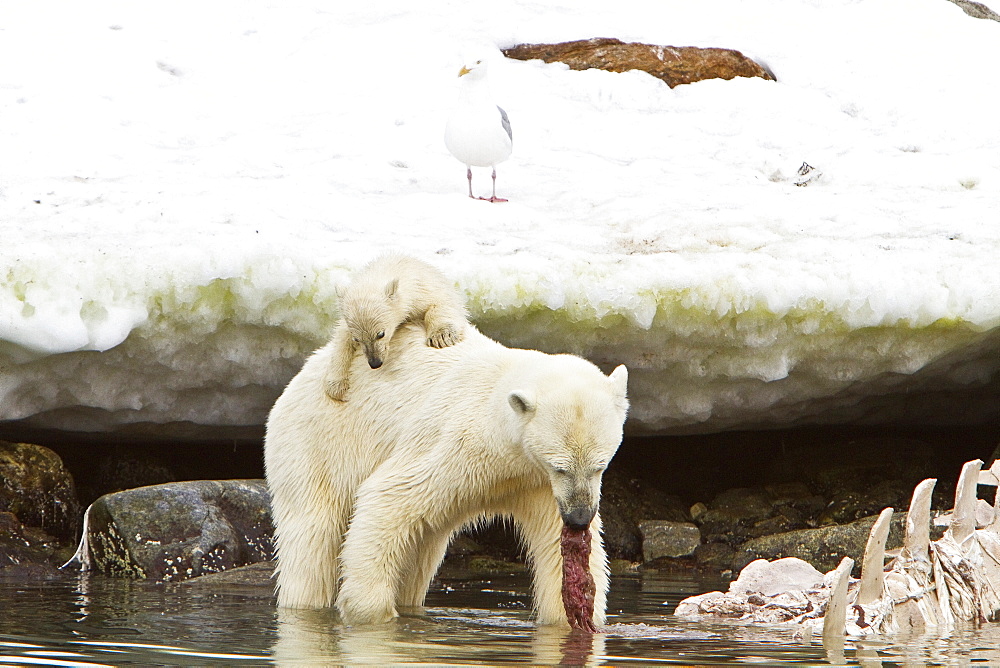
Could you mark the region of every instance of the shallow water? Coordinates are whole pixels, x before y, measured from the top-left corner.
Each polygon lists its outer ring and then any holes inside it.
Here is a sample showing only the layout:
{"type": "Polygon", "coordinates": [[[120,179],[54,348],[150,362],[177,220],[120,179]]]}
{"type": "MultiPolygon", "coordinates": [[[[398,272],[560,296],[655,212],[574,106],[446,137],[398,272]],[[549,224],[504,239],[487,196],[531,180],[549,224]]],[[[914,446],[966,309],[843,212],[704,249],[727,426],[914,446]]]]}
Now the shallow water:
{"type": "Polygon", "coordinates": [[[156,584],[86,575],[61,581],[26,584],[0,581],[0,665],[293,665],[424,664],[451,665],[523,663],[555,665],[710,664],[740,663],[777,664],[837,663],[871,665],[907,663],[964,664],[981,661],[1000,665],[1000,624],[954,632],[949,636],[885,637],[826,651],[817,638],[804,639],[792,629],[695,622],[674,618],[670,613],[680,598],[720,587],[720,582],[689,576],[636,575],[614,577],[607,631],[594,636],[533,627],[529,617],[529,582],[527,576],[455,577],[436,583],[423,616],[406,616],[389,625],[372,628],[343,628],[329,612],[277,611],[268,586],[156,584]]]}

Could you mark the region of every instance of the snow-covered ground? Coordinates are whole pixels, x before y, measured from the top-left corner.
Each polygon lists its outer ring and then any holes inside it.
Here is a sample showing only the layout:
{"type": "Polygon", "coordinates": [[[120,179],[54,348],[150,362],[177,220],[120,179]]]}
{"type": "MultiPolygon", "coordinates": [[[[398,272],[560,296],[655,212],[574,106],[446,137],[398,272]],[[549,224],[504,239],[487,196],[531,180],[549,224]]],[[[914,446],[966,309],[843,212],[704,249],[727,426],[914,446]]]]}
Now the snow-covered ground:
{"type": "MultiPolygon", "coordinates": [[[[76,3],[43,1],[6,4],[0,35],[0,418],[75,430],[106,430],[128,422],[261,425],[272,402],[308,352],[323,342],[337,316],[336,285],[380,251],[400,249],[431,261],[457,280],[481,329],[507,344],[583,354],[603,366],[630,365],[633,431],[675,432],[832,421],[967,422],[997,415],[1000,366],[1000,22],[974,19],[946,0],[784,0],[773,2],[424,2],[334,3],[311,0],[141,3],[106,0],[76,3]],[[672,89],[644,73],[574,72],[560,65],[504,60],[498,47],[597,36],[669,45],[733,47],[769,66],[779,80],[711,80],[672,89]],[[499,205],[466,198],[465,168],[445,151],[442,132],[460,84],[456,73],[470,53],[490,58],[491,87],[513,124],[514,154],[498,168],[499,205]],[[794,184],[803,161],[823,174],[804,188],[794,184]]],[[[476,194],[488,194],[488,170],[478,170],[476,194]]]]}

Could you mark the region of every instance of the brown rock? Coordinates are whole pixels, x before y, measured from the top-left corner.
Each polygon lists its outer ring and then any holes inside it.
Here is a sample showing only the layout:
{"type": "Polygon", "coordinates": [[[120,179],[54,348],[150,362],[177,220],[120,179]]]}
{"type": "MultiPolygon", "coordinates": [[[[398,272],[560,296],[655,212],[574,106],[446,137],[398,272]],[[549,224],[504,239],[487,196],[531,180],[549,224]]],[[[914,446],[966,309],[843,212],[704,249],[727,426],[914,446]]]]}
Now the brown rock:
{"type": "Polygon", "coordinates": [[[73,479],[58,455],[48,448],[34,444],[0,441],[0,512],[12,512],[23,526],[39,527],[59,538],[70,539],[74,537],[79,527],[81,515],[73,479]]]}
{"type": "Polygon", "coordinates": [[[659,78],[672,88],[678,85],[712,78],[731,79],[738,77],[758,77],[774,81],[774,76],[765,68],[736,50],[719,48],[682,47],[662,46],[639,43],[625,43],[615,38],[596,38],[556,44],[520,44],[503,51],[506,57],[522,60],[542,59],[546,62],[563,62],[576,71],[594,68],[614,72],[641,70],[659,78]]]}
{"type": "Polygon", "coordinates": [[[662,557],[682,557],[692,555],[701,542],[701,536],[697,526],[691,523],[660,520],[649,520],[638,523],[643,539],[642,547],[644,560],[649,561],[662,557]]]}

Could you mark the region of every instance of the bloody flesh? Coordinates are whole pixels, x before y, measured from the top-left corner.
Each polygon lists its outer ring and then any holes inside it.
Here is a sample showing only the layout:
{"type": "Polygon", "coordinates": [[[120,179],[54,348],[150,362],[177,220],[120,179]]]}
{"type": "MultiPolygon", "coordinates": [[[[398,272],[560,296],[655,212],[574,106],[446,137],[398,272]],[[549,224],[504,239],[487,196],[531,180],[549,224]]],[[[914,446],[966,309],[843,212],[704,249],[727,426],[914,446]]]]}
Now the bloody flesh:
{"type": "Polygon", "coordinates": [[[589,565],[591,534],[589,528],[577,530],[564,525],[561,536],[561,551],[563,562],[562,599],[570,627],[596,633],[597,629],[593,621],[594,607],[594,600],[596,589],[589,565]]]}

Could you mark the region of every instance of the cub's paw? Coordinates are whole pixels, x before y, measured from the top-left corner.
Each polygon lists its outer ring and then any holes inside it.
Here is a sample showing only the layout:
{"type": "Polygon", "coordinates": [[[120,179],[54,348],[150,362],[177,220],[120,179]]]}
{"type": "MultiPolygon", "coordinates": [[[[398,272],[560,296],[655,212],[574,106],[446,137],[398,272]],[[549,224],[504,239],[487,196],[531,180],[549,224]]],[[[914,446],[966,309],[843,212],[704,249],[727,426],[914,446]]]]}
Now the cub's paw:
{"type": "Polygon", "coordinates": [[[461,341],[463,337],[462,331],[455,328],[450,325],[448,325],[430,333],[427,340],[427,344],[432,347],[439,348],[443,348],[451,346],[461,341]]]}
{"type": "Polygon", "coordinates": [[[328,380],[325,385],[325,390],[328,397],[332,400],[342,402],[346,401],[346,395],[349,388],[349,382],[345,379],[343,380],[328,380]]]}

